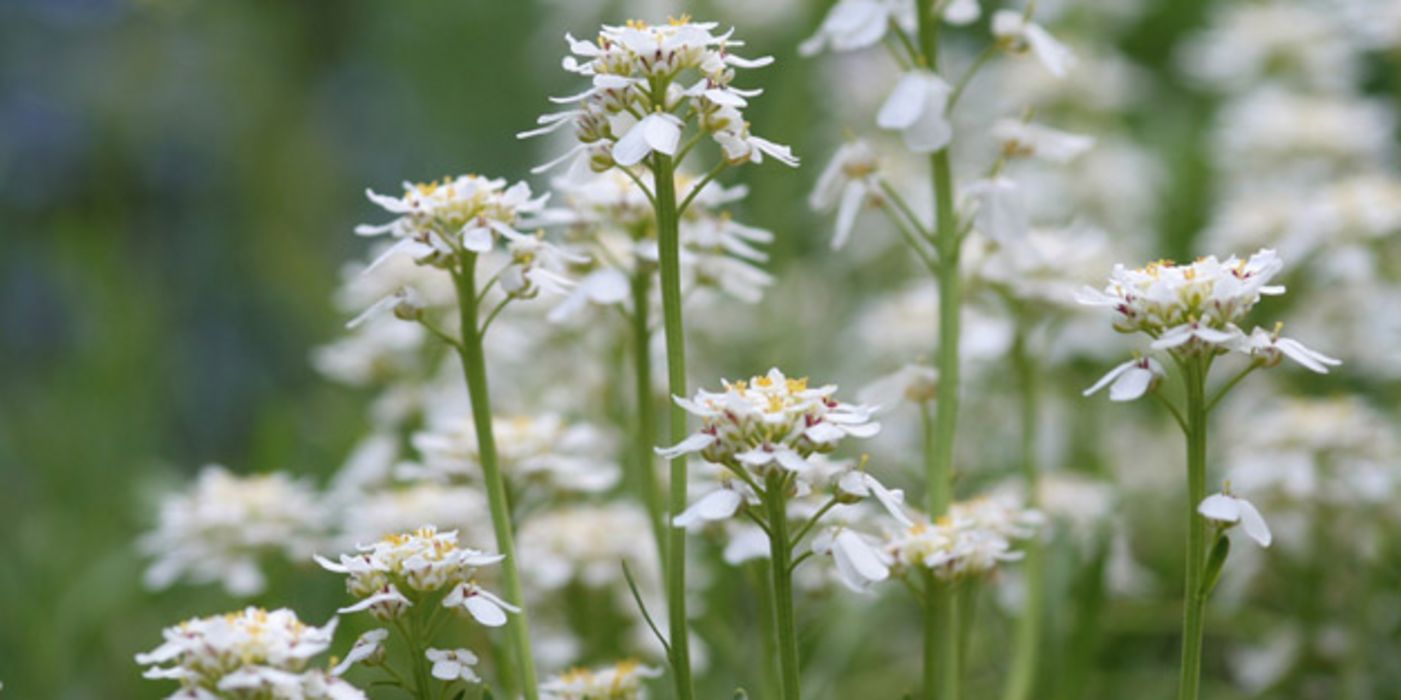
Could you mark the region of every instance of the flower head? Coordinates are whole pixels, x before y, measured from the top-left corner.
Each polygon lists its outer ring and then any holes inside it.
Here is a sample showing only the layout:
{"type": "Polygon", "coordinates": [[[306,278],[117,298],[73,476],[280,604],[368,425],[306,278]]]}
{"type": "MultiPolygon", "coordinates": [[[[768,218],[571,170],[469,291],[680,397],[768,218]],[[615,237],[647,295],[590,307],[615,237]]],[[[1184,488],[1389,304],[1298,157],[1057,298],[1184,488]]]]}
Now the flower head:
{"type": "Polygon", "coordinates": [[[219,582],[232,595],[245,596],[261,592],[266,582],[258,563],[263,556],[279,553],[294,561],[308,557],[326,533],[326,510],[310,485],[294,480],[284,473],[238,476],[215,464],[204,467],[193,486],[186,492],[171,495],[161,504],[158,527],[141,538],[139,547],[155,559],[144,575],[147,587],[161,590],[182,579],[197,583],[219,582]]]}
{"type": "Polygon", "coordinates": [[[470,683],[478,683],[482,681],[473,668],[478,662],[478,658],[472,651],[465,649],[448,650],[429,648],[425,653],[428,660],[432,662],[431,673],[433,677],[448,682],[460,680],[470,683]]]}
{"type": "Polygon", "coordinates": [[[880,424],[871,420],[871,407],[843,403],[833,399],[837,386],[810,387],[807,379],[789,379],[775,367],[765,375],[754,377],[747,381],[725,382],[724,392],[698,391],[692,400],[674,397],[678,405],[701,418],[702,425],[699,431],[673,447],[657,450],[658,454],[668,458],[697,451],[709,461],[733,468],[742,468],[762,474],[775,467],[801,474],[809,469],[807,458],[815,452],[831,452],[840,440],[848,436],[869,437],[879,431],[880,424]]]}
{"type": "Polygon", "coordinates": [[[483,590],[476,584],[475,573],[479,567],[500,562],[504,556],[459,547],[455,531],[439,533],[434,526],[424,526],[412,532],[388,536],[372,544],[358,547],[359,554],[341,556],[338,563],[319,556],[314,559],[326,570],[347,575],[347,591],[361,601],[339,611],[345,613],[368,610],[378,619],[388,620],[397,618],[427,594],[449,589],[442,601],[443,607],[460,609],[486,626],[498,626],[506,622],[503,610],[516,611],[516,607],[483,590]]]}
{"type": "Polygon", "coordinates": [[[833,249],[843,248],[849,239],[857,217],[862,207],[872,200],[880,200],[879,162],[871,145],[862,139],[843,143],[820,175],[809,198],[811,208],[820,211],[836,210],[835,233],[831,244],[833,249]]]}
{"type": "Polygon", "coordinates": [[[887,533],[886,550],[897,569],[925,568],[941,579],[950,580],[988,574],[1001,563],[1020,559],[1023,553],[1013,550],[1013,541],[1034,536],[1043,519],[1039,512],[1025,509],[1010,495],[975,499],[953,504],[948,514],[932,522],[923,518],[913,520],[902,529],[887,533]]]}
{"type": "Polygon", "coordinates": [[[643,679],[660,677],[661,671],[632,660],[625,660],[610,666],[595,669],[575,668],[553,676],[542,683],[540,689],[545,700],[641,700],[644,696],[643,679]]]}
{"type": "Polygon", "coordinates": [[[773,58],[746,59],[729,51],[743,43],[730,38],[732,31],[716,35],[716,23],[698,23],[684,17],[657,26],[636,20],[620,26],[604,26],[594,41],[581,40],[565,35],[571,51],[563,63],[565,69],[591,80],[592,86],[579,94],[551,100],[572,108],[538,118],[539,128],[518,134],[522,138],[537,136],[572,125],[578,145],[556,160],[536,168],[538,172],[575,157],[584,156],[593,170],[602,172],[616,166],[628,167],[644,162],[652,153],[677,157],[684,132],[693,124],[717,144],[729,163],[760,162],[765,154],[792,166],[798,162],[787,148],[752,135],[741,111],[760,91],[732,86],[735,70],[767,66],[773,58]]]}
{"type": "Polygon", "coordinates": [[[418,263],[447,267],[463,252],[482,253],[490,251],[499,237],[512,242],[526,237],[515,228],[521,215],[536,213],[543,208],[546,197],[532,199],[530,187],[523,181],[507,187],[505,180],[466,175],[427,183],[404,183],[404,194],[398,197],[383,195],[367,190],[370,200],[398,217],[386,224],[357,226],[356,233],[365,236],[375,236],[387,233],[396,239],[396,245],[381,256],[381,260],[395,253],[407,250],[418,263]]]}
{"type": "Polygon", "coordinates": [[[271,611],[250,607],[238,612],[188,620],[163,631],[164,643],[152,651],[136,655],[136,663],[149,667],[143,674],[145,678],[177,680],[195,698],[293,697],[317,700],[364,700],[364,693],[321,669],[307,669],[308,660],[329,648],[337,621],[333,619],[323,627],[316,627],[303,624],[292,611],[285,609],[271,611]]]}

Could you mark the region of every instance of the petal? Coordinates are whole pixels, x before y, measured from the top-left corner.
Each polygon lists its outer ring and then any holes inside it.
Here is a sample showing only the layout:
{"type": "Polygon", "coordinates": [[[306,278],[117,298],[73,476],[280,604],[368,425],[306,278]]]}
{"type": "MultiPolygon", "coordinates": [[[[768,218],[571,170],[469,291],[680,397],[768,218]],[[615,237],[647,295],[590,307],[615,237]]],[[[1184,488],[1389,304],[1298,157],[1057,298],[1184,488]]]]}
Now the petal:
{"type": "Polygon", "coordinates": [[[679,443],[673,446],[665,448],[654,448],[657,455],[666,459],[672,459],[685,454],[698,452],[710,446],[717,440],[716,436],[706,433],[696,433],[689,436],[679,443]]]}
{"type": "Polygon", "coordinates": [[[1113,401],[1122,402],[1135,400],[1143,396],[1150,388],[1155,376],[1153,372],[1136,365],[1125,372],[1110,386],[1109,398],[1113,401]]]}
{"type": "Polygon", "coordinates": [[[866,198],[866,186],[858,181],[852,181],[844,187],[836,215],[835,234],[830,245],[833,250],[839,250],[844,247],[849,239],[857,217],[866,198]]]}
{"type": "Polygon", "coordinates": [[[1222,522],[1233,523],[1240,521],[1241,513],[1238,499],[1219,493],[1208,496],[1198,507],[1198,512],[1206,518],[1222,522]]]}
{"type": "Polygon", "coordinates": [[[478,622],[487,627],[499,627],[505,625],[507,621],[507,616],[504,610],[495,603],[482,595],[472,595],[466,597],[462,605],[478,622]]]}
{"type": "Polygon", "coordinates": [[[742,497],[738,492],[731,489],[719,489],[703,496],[684,511],[673,519],[673,526],[687,529],[703,522],[721,520],[731,517],[738,509],[742,501],[742,497]]]}
{"type": "Polygon", "coordinates": [[[1243,499],[1237,499],[1241,525],[1246,534],[1263,547],[1269,547],[1272,541],[1272,534],[1263,517],[1253,504],[1243,499]]]}
{"type": "Polygon", "coordinates": [[[877,117],[877,126],[886,129],[903,129],[915,123],[919,118],[927,105],[927,93],[931,78],[938,79],[927,71],[910,71],[903,75],[879,110],[877,117]]]}
{"type": "Polygon", "coordinates": [[[1130,369],[1135,366],[1137,360],[1131,360],[1114,367],[1093,385],[1082,392],[1082,396],[1089,396],[1097,392],[1115,380],[1130,369]]]}
{"type": "Polygon", "coordinates": [[[676,154],[682,131],[681,126],[677,118],[669,114],[654,114],[646,117],[641,123],[643,130],[643,136],[651,149],[670,156],[676,154]]]}
{"type": "Polygon", "coordinates": [[[476,253],[484,253],[491,250],[493,242],[492,230],[487,227],[475,226],[470,228],[463,227],[462,236],[462,242],[465,249],[476,253]]]}

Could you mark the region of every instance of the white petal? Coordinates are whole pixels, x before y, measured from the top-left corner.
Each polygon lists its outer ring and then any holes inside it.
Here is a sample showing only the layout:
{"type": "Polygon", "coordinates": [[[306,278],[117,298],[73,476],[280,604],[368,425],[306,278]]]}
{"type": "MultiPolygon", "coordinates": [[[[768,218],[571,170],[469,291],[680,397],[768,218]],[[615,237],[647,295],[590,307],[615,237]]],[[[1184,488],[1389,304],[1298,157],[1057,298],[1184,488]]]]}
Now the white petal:
{"type": "Polygon", "coordinates": [[[1241,525],[1246,534],[1257,542],[1261,547],[1269,547],[1272,541],[1272,534],[1263,517],[1253,504],[1243,499],[1237,499],[1241,525]]]}
{"type": "Polygon", "coordinates": [[[482,595],[478,594],[466,597],[462,604],[472,616],[481,624],[490,627],[499,627],[505,625],[507,621],[507,616],[504,610],[496,604],[482,595]]]}
{"type": "Polygon", "coordinates": [[[1089,396],[1097,392],[1114,381],[1128,370],[1135,366],[1137,360],[1131,360],[1114,367],[1093,385],[1082,392],[1082,396],[1089,396]]]}
{"type": "Polygon", "coordinates": [[[736,491],[729,489],[719,489],[703,496],[684,511],[673,519],[673,526],[688,529],[703,522],[721,520],[731,517],[738,509],[742,501],[741,495],[736,491]]]}
{"type": "Polygon", "coordinates": [[[1238,522],[1241,516],[1238,499],[1220,493],[1210,495],[1202,501],[1198,508],[1198,512],[1206,518],[1222,522],[1233,523],[1238,522]]]}
{"type": "Polygon", "coordinates": [[[903,129],[915,123],[919,118],[927,105],[927,93],[931,78],[937,81],[937,77],[927,71],[910,71],[903,75],[883,104],[877,115],[877,125],[886,129],[903,129]]]}
{"type": "Polygon", "coordinates": [[[698,452],[708,447],[716,441],[716,436],[706,433],[696,433],[689,436],[679,443],[673,446],[665,448],[655,448],[656,454],[666,459],[671,459],[686,454],[698,452]]]}
{"type": "Polygon", "coordinates": [[[866,198],[866,186],[858,181],[851,181],[844,187],[836,215],[835,234],[830,245],[834,251],[844,247],[849,239],[857,217],[866,198]]]}
{"type": "Polygon", "coordinates": [[[1136,400],[1144,395],[1150,387],[1154,378],[1154,372],[1135,365],[1120,376],[1110,388],[1109,397],[1112,401],[1121,402],[1136,400]]]}
{"type": "Polygon", "coordinates": [[[462,235],[462,242],[465,249],[476,253],[484,253],[490,251],[494,240],[491,228],[476,226],[469,228],[464,228],[462,235]]]}
{"type": "Polygon", "coordinates": [[[1030,24],[1025,28],[1024,35],[1033,52],[1050,73],[1058,78],[1065,77],[1075,62],[1075,57],[1071,51],[1037,24],[1030,24]]]}

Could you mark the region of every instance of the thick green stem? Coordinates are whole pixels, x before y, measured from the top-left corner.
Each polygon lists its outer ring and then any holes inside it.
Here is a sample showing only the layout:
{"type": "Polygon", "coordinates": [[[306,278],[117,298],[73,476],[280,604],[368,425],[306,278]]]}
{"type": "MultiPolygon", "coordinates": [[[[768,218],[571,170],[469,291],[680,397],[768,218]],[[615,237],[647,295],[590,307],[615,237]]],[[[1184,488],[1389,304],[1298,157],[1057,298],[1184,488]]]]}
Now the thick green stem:
{"type": "Polygon", "coordinates": [[[925,586],[924,631],[924,687],[926,700],[958,700],[961,692],[961,680],[959,605],[957,585],[953,582],[941,581],[932,574],[926,575],[925,586]]]}
{"type": "Polygon", "coordinates": [[[764,496],[770,533],[770,540],[773,606],[781,679],[781,697],[785,700],[800,700],[799,661],[792,589],[791,546],[788,535],[787,500],[787,482],[784,474],[775,471],[768,476],[764,496]]]}
{"type": "Polygon", "coordinates": [[[1206,364],[1204,360],[1193,358],[1185,362],[1187,391],[1187,444],[1188,494],[1186,511],[1188,522],[1183,633],[1179,700],[1197,700],[1199,694],[1201,657],[1204,622],[1205,595],[1201,588],[1206,544],[1204,519],[1197,513],[1197,508],[1206,495],[1207,398],[1205,394],[1206,364]]]}
{"type": "Polygon", "coordinates": [[[478,446],[478,451],[498,552],[506,557],[501,563],[504,591],[508,601],[521,607],[521,611],[508,617],[507,630],[521,684],[526,700],[535,700],[539,697],[526,613],[513,538],[513,524],[508,494],[498,460],[492,422],[492,411],[486,373],[482,334],[478,324],[478,298],[475,280],[476,254],[466,254],[461,268],[455,275],[461,318],[462,343],[459,349],[467,385],[478,446]]]}
{"type": "Polygon", "coordinates": [[[652,368],[650,346],[650,271],[644,268],[633,272],[631,283],[633,311],[631,318],[631,331],[634,359],[635,400],[637,413],[634,439],[635,481],[638,497],[648,512],[660,560],[664,558],[666,544],[665,535],[663,497],[657,482],[653,450],[656,444],[656,413],[652,385],[652,368]]]}
{"type": "MultiPolygon", "coordinates": [[[[686,380],[685,345],[679,260],[679,226],[673,160],[668,156],[655,152],[652,159],[653,187],[656,205],[659,257],[669,396],[687,395],[686,380]]],[[[666,561],[666,572],[671,663],[678,700],[691,700],[694,694],[691,674],[685,593],[686,531],[672,526],[669,531],[666,561]]],[[[683,455],[670,460],[669,511],[673,516],[682,512],[687,504],[687,458],[683,455]]],[[[687,432],[687,416],[685,410],[669,400],[669,440],[671,445],[683,439],[687,432]]]]}
{"type": "MultiPolygon", "coordinates": [[[[1036,677],[1041,624],[1044,615],[1045,585],[1045,553],[1043,540],[1038,535],[1027,542],[1023,568],[1026,586],[1023,610],[1017,626],[1012,665],[1003,694],[1004,700],[1028,700],[1036,677]]],[[[1012,357],[1021,400],[1021,466],[1028,493],[1028,504],[1032,507],[1039,505],[1040,471],[1037,462],[1036,446],[1039,415],[1039,378],[1035,360],[1027,345],[1027,332],[1025,314],[1019,314],[1019,323],[1012,349],[1012,357]]]]}

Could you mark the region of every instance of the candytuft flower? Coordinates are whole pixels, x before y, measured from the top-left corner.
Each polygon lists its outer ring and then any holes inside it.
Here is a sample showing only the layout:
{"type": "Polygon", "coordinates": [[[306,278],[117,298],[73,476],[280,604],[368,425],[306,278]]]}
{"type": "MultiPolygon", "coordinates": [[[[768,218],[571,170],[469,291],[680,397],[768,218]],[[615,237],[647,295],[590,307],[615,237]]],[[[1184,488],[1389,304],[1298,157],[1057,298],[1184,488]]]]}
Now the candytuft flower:
{"type": "Polygon", "coordinates": [[[643,665],[634,660],[625,660],[610,666],[595,669],[577,668],[569,670],[547,679],[541,684],[540,689],[545,700],[640,700],[643,696],[643,679],[660,677],[662,670],[643,665]]]}
{"type": "Polygon", "coordinates": [[[1011,10],[999,10],[992,15],[992,33],[1004,50],[1014,53],[1021,53],[1029,50],[1046,69],[1055,77],[1064,78],[1075,64],[1075,58],[1072,52],[1042,27],[1034,22],[1024,13],[1011,10]]]}
{"type": "Polygon", "coordinates": [[[424,526],[412,532],[387,536],[374,544],[358,546],[359,554],[341,556],[337,563],[317,555],[315,561],[330,572],[347,574],[347,592],[361,600],[356,604],[341,609],[342,614],[367,610],[378,619],[389,620],[397,618],[422,599],[425,594],[448,590],[441,603],[444,607],[468,614],[485,626],[500,626],[506,622],[505,612],[516,612],[520,609],[483,589],[476,583],[475,574],[479,567],[501,562],[504,556],[459,547],[455,531],[439,533],[434,526],[424,526]]]}
{"type": "Polygon", "coordinates": [[[1206,497],[1198,507],[1198,511],[1203,517],[1230,527],[1239,523],[1248,536],[1263,547],[1268,547],[1272,541],[1272,534],[1263,517],[1253,504],[1226,491],[1206,497]]]}
{"type": "Polygon", "coordinates": [[[814,210],[821,211],[836,210],[835,232],[831,244],[834,251],[843,248],[849,239],[857,217],[862,207],[869,201],[879,197],[878,160],[870,144],[862,139],[843,143],[820,175],[809,198],[809,204],[814,210]]]}
{"type": "Polygon", "coordinates": [[[939,150],[948,144],[952,136],[952,127],[947,118],[946,111],[951,91],[950,86],[934,72],[926,69],[918,69],[905,72],[877,114],[877,125],[881,128],[900,132],[908,148],[917,153],[931,153],[939,150]]]}
{"type": "Polygon", "coordinates": [[[425,653],[427,659],[432,663],[431,672],[432,676],[438,679],[449,682],[459,680],[471,683],[478,683],[482,681],[473,668],[478,662],[478,658],[472,651],[465,649],[445,650],[441,649],[429,648],[425,653]]]}
{"type": "Polygon", "coordinates": [[[729,52],[743,43],[730,38],[734,30],[716,35],[717,23],[699,23],[683,17],[658,26],[635,20],[621,26],[603,26],[595,41],[579,40],[566,34],[571,53],[563,60],[564,69],[591,80],[591,88],[571,96],[551,99],[558,104],[572,105],[568,110],[539,117],[539,128],[519,133],[518,138],[530,138],[572,126],[577,145],[558,158],[533,170],[538,173],[571,159],[584,158],[593,170],[601,172],[616,166],[629,167],[643,162],[652,152],[677,157],[686,130],[692,126],[711,138],[720,148],[728,163],[759,162],[767,155],[791,166],[798,162],[789,149],[751,134],[741,110],[762,91],[734,87],[735,70],[767,66],[773,58],[748,59],[729,52]]]}
{"type": "Polygon", "coordinates": [[[329,648],[338,621],[334,618],[321,628],[303,624],[292,611],[285,609],[271,611],[250,607],[238,612],[188,620],[163,631],[164,643],[152,651],[136,655],[136,663],[149,667],[143,674],[145,678],[178,680],[184,692],[171,697],[212,698],[245,698],[258,697],[303,698],[310,700],[364,700],[364,693],[324,670],[307,668],[308,660],[329,648]]]}
{"type": "Polygon", "coordinates": [[[404,183],[404,194],[399,197],[378,194],[369,189],[366,193],[370,200],[398,217],[386,224],[356,226],[356,233],[363,236],[391,235],[397,242],[370,267],[397,253],[408,252],[418,263],[446,267],[464,252],[483,253],[491,250],[498,237],[512,242],[525,237],[516,227],[521,216],[541,212],[548,195],[533,199],[528,183],[520,182],[507,187],[505,179],[490,179],[475,175],[465,175],[422,184],[404,183]]]}
{"type": "Polygon", "coordinates": [[[1155,360],[1145,357],[1128,361],[1114,368],[1092,386],[1085,390],[1081,395],[1090,396],[1106,386],[1110,386],[1110,400],[1120,402],[1134,400],[1153,390],[1166,374],[1162,366],[1155,360]]]}

